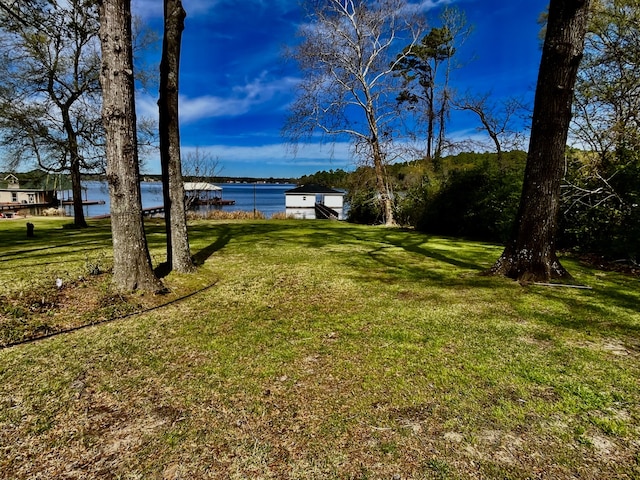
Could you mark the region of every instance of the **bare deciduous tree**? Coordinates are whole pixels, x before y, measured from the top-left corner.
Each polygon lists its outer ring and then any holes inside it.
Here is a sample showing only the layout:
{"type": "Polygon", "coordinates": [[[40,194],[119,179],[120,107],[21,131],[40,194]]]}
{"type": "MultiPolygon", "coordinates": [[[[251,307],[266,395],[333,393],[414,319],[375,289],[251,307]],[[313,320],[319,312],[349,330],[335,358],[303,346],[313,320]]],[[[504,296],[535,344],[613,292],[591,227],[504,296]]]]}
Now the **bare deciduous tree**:
{"type": "Polygon", "coordinates": [[[578,75],[571,133],[581,146],[592,154],[585,156],[574,182],[566,182],[565,189],[569,207],[578,204],[598,206],[602,204],[622,205],[626,203],[620,194],[626,193],[615,187],[617,174],[637,162],[640,149],[640,77],[637,72],[640,64],[640,2],[636,0],[593,0],[592,13],[585,45],[585,57],[578,75]]]}
{"type": "Polygon", "coordinates": [[[481,95],[468,94],[453,101],[454,108],[471,112],[477,116],[481,126],[477,129],[485,132],[496,150],[498,163],[503,167],[503,151],[518,148],[522,148],[524,140],[523,132],[513,124],[524,110],[521,102],[514,98],[493,102],[489,94],[481,95]]]}
{"type": "Polygon", "coordinates": [[[424,33],[422,16],[416,7],[403,0],[382,0],[378,2],[369,2],[362,0],[321,0],[313,3],[309,17],[310,21],[300,29],[302,41],[292,54],[304,75],[286,130],[294,140],[318,130],[336,138],[351,138],[355,152],[370,162],[375,172],[377,193],[386,225],[395,225],[392,193],[386,174],[387,155],[386,146],[392,141],[396,119],[395,98],[399,90],[398,79],[393,73],[396,66],[405,56],[397,57],[398,45],[416,44],[424,33]]]}
{"type": "Polygon", "coordinates": [[[86,0],[70,0],[66,2],[32,0],[23,2],[0,3],[0,18],[2,22],[0,41],[4,54],[0,74],[0,141],[9,155],[9,166],[14,167],[23,162],[34,162],[48,172],[70,172],[74,205],[74,224],[80,227],[86,226],[82,204],[81,171],[92,170],[102,166],[102,144],[103,134],[100,113],[101,98],[99,81],[100,59],[98,40],[98,13],[94,2],[86,0]]]}

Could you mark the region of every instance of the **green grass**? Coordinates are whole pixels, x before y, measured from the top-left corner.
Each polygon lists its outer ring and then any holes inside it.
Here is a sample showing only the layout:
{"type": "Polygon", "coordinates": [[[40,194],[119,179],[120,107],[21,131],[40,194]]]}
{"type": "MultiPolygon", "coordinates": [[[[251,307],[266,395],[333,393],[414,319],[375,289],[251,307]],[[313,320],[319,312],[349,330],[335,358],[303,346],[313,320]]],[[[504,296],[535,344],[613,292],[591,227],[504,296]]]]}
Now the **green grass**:
{"type": "MultiPolygon", "coordinates": [[[[115,297],[105,276],[88,283],[94,264],[108,271],[111,256],[108,223],[98,222],[86,230],[64,229],[60,221],[35,219],[36,239],[23,239],[24,223],[0,223],[0,284],[2,295],[0,319],[6,324],[22,319],[22,333],[34,331],[25,326],[60,316],[60,299],[50,292],[57,277],[69,282],[71,299],[81,299],[83,290],[114,301],[116,313],[105,313],[109,301],[81,313],[84,322],[170,301],[165,307],[44,340],[0,350],[0,478],[227,478],[430,479],[487,478],[640,478],[639,280],[620,274],[593,270],[569,258],[563,260],[577,283],[592,286],[592,290],[523,286],[505,279],[478,275],[499,256],[502,248],[489,244],[425,236],[414,232],[320,221],[194,222],[190,228],[192,250],[200,266],[194,275],[171,274],[164,280],[172,293],[164,297],[115,297]],[[43,296],[53,296],[48,308],[35,309],[12,299],[43,296]],[[180,297],[216,283],[212,287],[180,301],[180,297]]],[[[152,220],[147,229],[155,265],[163,261],[163,226],[152,220]]],[[[18,335],[16,327],[5,328],[5,338],[18,335]]]]}

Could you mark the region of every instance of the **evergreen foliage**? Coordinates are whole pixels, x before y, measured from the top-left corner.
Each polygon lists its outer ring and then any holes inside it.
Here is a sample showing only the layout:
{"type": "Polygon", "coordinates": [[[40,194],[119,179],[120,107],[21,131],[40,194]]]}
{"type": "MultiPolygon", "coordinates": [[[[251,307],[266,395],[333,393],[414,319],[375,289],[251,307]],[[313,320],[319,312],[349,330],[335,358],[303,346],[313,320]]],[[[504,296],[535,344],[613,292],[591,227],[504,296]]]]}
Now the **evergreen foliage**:
{"type": "MultiPolygon", "coordinates": [[[[427,233],[464,237],[501,242],[508,238],[517,209],[522,183],[526,153],[521,151],[505,152],[502,162],[498,162],[496,153],[476,153],[468,152],[443,158],[436,173],[423,160],[391,165],[387,171],[394,186],[397,208],[397,217],[403,224],[427,233]]],[[[356,223],[375,223],[380,217],[373,200],[375,194],[371,181],[367,182],[367,169],[361,168],[352,174],[347,197],[350,208],[348,219],[356,223]]]]}
{"type": "Polygon", "coordinates": [[[334,170],[332,169],[328,171],[323,170],[310,175],[305,175],[300,178],[298,183],[302,185],[315,184],[333,188],[347,188],[347,181],[349,173],[341,169],[334,170]]]}

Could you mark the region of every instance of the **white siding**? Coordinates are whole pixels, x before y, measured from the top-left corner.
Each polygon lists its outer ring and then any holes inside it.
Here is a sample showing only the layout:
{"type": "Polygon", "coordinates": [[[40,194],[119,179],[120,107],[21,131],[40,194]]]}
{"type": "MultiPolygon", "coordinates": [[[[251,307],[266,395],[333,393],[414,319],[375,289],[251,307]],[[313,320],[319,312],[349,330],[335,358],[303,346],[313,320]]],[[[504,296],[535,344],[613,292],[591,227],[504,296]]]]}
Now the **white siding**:
{"type": "Polygon", "coordinates": [[[45,192],[36,190],[28,190],[6,189],[4,190],[0,190],[0,203],[18,203],[22,204],[45,203],[48,201],[45,192]]]}
{"type": "Polygon", "coordinates": [[[296,208],[286,207],[286,213],[287,217],[292,217],[296,219],[316,219],[315,212],[315,208],[296,208]]]}
{"type": "Polygon", "coordinates": [[[285,206],[288,208],[311,208],[315,206],[316,198],[314,194],[285,194],[285,206]]]}
{"type": "Polygon", "coordinates": [[[335,209],[341,209],[343,206],[343,195],[337,195],[325,194],[324,197],[324,203],[327,207],[335,209]]]}

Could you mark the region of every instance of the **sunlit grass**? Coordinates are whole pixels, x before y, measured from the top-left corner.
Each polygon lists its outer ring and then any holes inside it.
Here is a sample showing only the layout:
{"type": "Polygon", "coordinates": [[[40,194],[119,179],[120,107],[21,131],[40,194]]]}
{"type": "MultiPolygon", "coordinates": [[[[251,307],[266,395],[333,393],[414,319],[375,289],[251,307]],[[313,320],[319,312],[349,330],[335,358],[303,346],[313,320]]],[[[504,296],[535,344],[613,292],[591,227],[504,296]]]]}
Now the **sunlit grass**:
{"type": "MultiPolygon", "coordinates": [[[[163,280],[173,292],[167,300],[216,284],[192,297],[134,317],[0,352],[0,443],[11,447],[0,461],[0,477],[28,478],[35,475],[143,478],[449,478],[633,478],[639,475],[640,416],[638,279],[594,270],[566,258],[565,262],[578,284],[594,287],[590,290],[519,285],[506,279],[481,276],[501,252],[500,246],[420,235],[414,232],[333,222],[280,220],[276,221],[196,221],[189,226],[192,251],[200,268],[194,275],[171,274],[163,280]]],[[[81,245],[107,266],[110,258],[108,223],[99,223],[87,231],[70,231],[49,220],[36,223],[36,240],[20,239],[20,226],[1,235],[17,242],[0,254],[0,279],[8,290],[17,293],[26,286],[11,285],[12,271],[22,279],[83,275],[88,261],[81,245]]],[[[148,236],[155,264],[163,262],[163,226],[152,220],[148,236]]]]}

